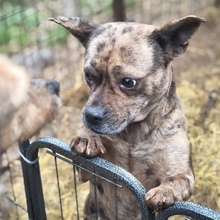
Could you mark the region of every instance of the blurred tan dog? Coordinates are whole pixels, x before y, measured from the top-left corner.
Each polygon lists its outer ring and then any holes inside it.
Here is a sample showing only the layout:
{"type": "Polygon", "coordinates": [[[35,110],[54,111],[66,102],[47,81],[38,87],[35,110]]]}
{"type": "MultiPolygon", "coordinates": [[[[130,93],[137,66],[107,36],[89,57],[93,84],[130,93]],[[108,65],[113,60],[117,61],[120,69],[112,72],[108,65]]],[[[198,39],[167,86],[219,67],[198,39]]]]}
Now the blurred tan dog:
{"type": "MultiPolygon", "coordinates": [[[[1,105],[0,114],[0,167],[1,165],[1,156],[9,147],[18,142],[20,142],[30,138],[38,133],[42,127],[53,120],[57,114],[60,106],[61,106],[61,101],[59,97],[59,85],[56,81],[41,79],[35,79],[31,80],[25,70],[25,69],[15,64],[5,56],[0,55],[0,101],[1,105]]],[[[5,196],[6,192],[1,185],[0,196],[0,219],[7,219],[9,205],[6,201],[5,196]]]]}
{"type": "Polygon", "coordinates": [[[59,96],[59,85],[56,81],[41,79],[33,79],[31,80],[25,70],[21,67],[13,63],[7,58],[3,56],[0,56],[0,100],[1,104],[0,117],[0,150],[4,151],[15,142],[26,140],[39,132],[42,127],[53,120],[57,114],[61,103],[59,96]]]}
{"type": "MultiPolygon", "coordinates": [[[[122,167],[134,175],[143,184],[147,191],[144,199],[149,207],[155,210],[161,210],[171,205],[177,200],[186,200],[191,196],[194,186],[194,178],[187,135],[187,124],[180,100],[176,93],[175,83],[173,81],[172,60],[185,52],[192,36],[206,19],[195,16],[188,16],[168,23],[161,27],[133,22],[122,22],[95,24],[85,19],[60,17],[48,19],[61,25],[70,31],[82,44],[85,48],[85,62],[84,66],[85,78],[90,89],[90,96],[82,111],[84,126],[77,137],[72,140],[71,145],[73,151],[78,154],[89,157],[97,155],[122,167]]],[[[82,173],[83,180],[90,180],[90,192],[87,198],[84,211],[84,219],[95,220],[98,214],[99,219],[114,219],[115,202],[114,197],[114,186],[98,178],[96,182],[97,186],[97,194],[95,194],[92,180],[88,173],[82,173]],[[98,209],[96,214],[96,200],[98,209]]],[[[134,198],[127,189],[117,190],[118,202],[118,219],[122,220],[126,219],[135,220],[140,219],[140,214],[137,203],[134,198]]]]}

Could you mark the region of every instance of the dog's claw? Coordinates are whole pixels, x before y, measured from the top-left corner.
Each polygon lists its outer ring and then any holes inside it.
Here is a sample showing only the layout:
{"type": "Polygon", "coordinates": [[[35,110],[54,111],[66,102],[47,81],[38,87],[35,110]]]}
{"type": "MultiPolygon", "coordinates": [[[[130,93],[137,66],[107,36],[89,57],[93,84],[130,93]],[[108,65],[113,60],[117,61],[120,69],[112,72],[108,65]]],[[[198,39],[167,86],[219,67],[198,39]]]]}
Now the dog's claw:
{"type": "Polygon", "coordinates": [[[89,156],[91,152],[91,149],[88,147],[87,146],[86,154],[89,156]]]}
{"type": "Polygon", "coordinates": [[[105,149],[100,140],[96,138],[91,137],[87,139],[88,138],[75,137],[77,138],[72,139],[71,143],[70,144],[71,150],[75,153],[82,156],[93,157],[98,155],[101,154],[99,153],[104,154],[106,150],[105,149]]]}
{"type": "Polygon", "coordinates": [[[102,147],[98,147],[101,153],[104,154],[105,153],[105,149],[102,147]]]}
{"type": "Polygon", "coordinates": [[[173,191],[170,189],[166,189],[158,187],[157,187],[150,190],[149,191],[145,196],[145,200],[147,205],[155,211],[160,211],[167,207],[171,205],[175,202],[173,191]]]}
{"type": "Polygon", "coordinates": [[[78,136],[77,138],[73,138],[71,141],[70,146],[73,147],[77,145],[79,141],[79,140],[78,136]]]}

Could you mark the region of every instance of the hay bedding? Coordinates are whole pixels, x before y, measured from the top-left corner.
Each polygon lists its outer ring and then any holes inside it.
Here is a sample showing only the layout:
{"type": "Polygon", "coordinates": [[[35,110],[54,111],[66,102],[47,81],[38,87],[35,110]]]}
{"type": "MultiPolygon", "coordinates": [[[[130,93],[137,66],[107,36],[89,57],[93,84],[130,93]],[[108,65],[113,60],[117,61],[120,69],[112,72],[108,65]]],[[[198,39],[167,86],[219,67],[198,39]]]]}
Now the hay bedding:
{"type": "MultiPolygon", "coordinates": [[[[220,211],[220,119],[219,115],[220,103],[220,47],[218,43],[220,31],[219,21],[220,11],[216,9],[210,8],[200,14],[206,18],[209,22],[201,28],[199,33],[195,38],[189,47],[188,52],[174,63],[174,73],[182,73],[176,77],[178,92],[183,102],[185,111],[189,124],[189,138],[191,146],[196,182],[195,191],[191,199],[191,201],[205,205],[216,210],[220,211]]],[[[75,87],[67,91],[63,91],[61,95],[64,101],[64,105],[58,118],[52,125],[42,132],[40,136],[51,134],[64,141],[69,142],[76,134],[81,125],[80,110],[87,97],[87,92],[85,86],[81,86],[81,81],[77,79],[75,87]]],[[[40,162],[48,219],[60,219],[59,203],[54,162],[52,157],[44,152],[41,152],[40,162]]],[[[76,219],[75,198],[73,186],[73,171],[71,166],[62,161],[58,161],[60,177],[60,185],[62,196],[64,219],[76,219]]],[[[23,191],[23,182],[19,168],[20,162],[15,160],[11,165],[15,192],[17,201],[26,207],[25,202],[25,197],[23,191]]],[[[88,184],[78,184],[79,211],[82,212],[84,203],[88,190],[88,184]]],[[[22,210],[18,209],[19,219],[27,219],[27,215],[22,210]]],[[[16,219],[16,209],[13,207],[11,219],[16,219]]]]}

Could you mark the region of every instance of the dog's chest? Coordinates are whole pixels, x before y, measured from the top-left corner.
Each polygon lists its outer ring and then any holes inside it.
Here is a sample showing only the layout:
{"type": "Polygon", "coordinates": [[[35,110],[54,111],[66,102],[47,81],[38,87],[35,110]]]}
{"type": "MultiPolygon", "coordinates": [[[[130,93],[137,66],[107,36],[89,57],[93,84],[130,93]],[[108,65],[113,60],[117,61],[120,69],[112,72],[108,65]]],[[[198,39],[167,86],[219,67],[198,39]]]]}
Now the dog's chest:
{"type": "Polygon", "coordinates": [[[157,158],[157,151],[155,151],[152,145],[152,139],[151,141],[150,139],[138,144],[130,144],[125,142],[121,143],[117,141],[110,144],[105,144],[106,150],[107,150],[106,154],[102,155],[103,158],[121,167],[122,167],[131,173],[147,188],[151,188],[157,184],[156,176],[157,175],[153,173],[153,167],[157,158]]]}

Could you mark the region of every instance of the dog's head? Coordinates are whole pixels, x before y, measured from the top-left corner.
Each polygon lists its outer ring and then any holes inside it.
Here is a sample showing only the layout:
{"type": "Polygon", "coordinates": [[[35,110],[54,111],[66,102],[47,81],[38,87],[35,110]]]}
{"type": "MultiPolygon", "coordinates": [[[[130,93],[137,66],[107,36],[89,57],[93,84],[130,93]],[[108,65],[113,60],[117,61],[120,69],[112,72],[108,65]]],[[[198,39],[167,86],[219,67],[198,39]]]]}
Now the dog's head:
{"type": "Polygon", "coordinates": [[[17,113],[20,118],[20,127],[21,133],[19,139],[22,141],[30,138],[34,135],[39,133],[39,132],[46,124],[51,122],[57,115],[60,107],[61,107],[61,101],[59,97],[59,84],[57,81],[44,79],[32,79],[29,88],[27,92],[27,98],[19,109],[17,113]]]}
{"type": "Polygon", "coordinates": [[[61,25],[70,31],[82,44],[85,48],[85,63],[84,68],[85,78],[90,88],[90,97],[83,110],[83,121],[85,125],[96,133],[107,134],[112,134],[121,132],[130,124],[134,122],[142,121],[155,106],[158,101],[168,93],[171,81],[171,62],[173,58],[185,52],[191,37],[197,30],[202,22],[206,19],[194,16],[188,16],[181,19],[171,22],[160,28],[150,25],[129,22],[107,23],[99,25],[94,24],[84,19],[59,17],[48,19],[61,25]]]}

